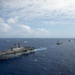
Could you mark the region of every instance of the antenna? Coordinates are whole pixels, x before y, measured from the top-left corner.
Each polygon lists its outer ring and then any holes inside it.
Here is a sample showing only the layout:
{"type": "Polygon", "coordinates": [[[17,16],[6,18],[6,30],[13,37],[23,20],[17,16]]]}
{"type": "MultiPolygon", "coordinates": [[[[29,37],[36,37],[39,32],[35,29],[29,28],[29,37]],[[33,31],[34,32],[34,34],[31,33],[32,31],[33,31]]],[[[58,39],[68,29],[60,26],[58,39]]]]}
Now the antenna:
{"type": "Polygon", "coordinates": [[[17,48],[17,46],[15,42],[14,44],[14,48],[17,48]]]}
{"type": "Polygon", "coordinates": [[[18,44],[18,48],[22,47],[21,46],[19,42],[18,44]]]}

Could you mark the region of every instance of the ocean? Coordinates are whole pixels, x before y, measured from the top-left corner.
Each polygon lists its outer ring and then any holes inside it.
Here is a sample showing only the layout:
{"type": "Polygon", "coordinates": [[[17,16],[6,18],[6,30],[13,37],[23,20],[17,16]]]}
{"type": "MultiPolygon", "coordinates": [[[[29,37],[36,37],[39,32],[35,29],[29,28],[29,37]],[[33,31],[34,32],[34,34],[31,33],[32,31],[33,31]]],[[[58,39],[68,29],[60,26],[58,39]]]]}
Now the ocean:
{"type": "Polygon", "coordinates": [[[11,48],[11,46],[12,48],[14,43],[19,43],[23,46],[32,46],[36,48],[36,50],[35,48],[36,52],[31,54],[23,55],[22,55],[18,57],[6,60],[0,60],[0,75],[75,75],[75,41],[74,39],[70,39],[72,41],[69,41],[69,39],[60,39],[59,38],[57,39],[37,38],[28,39],[24,38],[26,39],[22,38],[16,38],[10,39],[12,38],[8,38],[4,39],[0,39],[0,50],[6,50],[11,48]],[[64,43],[57,45],[57,44],[58,41],[62,41],[64,43]]]}

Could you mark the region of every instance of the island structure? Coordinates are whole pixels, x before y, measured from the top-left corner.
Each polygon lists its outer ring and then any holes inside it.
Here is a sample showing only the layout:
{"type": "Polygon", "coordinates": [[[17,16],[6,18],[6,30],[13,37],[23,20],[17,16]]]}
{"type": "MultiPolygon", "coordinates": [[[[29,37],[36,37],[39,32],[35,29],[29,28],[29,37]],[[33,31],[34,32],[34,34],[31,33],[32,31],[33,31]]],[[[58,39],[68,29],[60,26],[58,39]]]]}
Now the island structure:
{"type": "Polygon", "coordinates": [[[13,44],[15,45],[10,49],[8,50],[4,50],[0,51],[0,60],[8,59],[11,58],[19,56],[25,54],[27,54],[35,52],[35,48],[33,47],[22,47],[19,42],[17,46],[17,44],[13,44]]]}

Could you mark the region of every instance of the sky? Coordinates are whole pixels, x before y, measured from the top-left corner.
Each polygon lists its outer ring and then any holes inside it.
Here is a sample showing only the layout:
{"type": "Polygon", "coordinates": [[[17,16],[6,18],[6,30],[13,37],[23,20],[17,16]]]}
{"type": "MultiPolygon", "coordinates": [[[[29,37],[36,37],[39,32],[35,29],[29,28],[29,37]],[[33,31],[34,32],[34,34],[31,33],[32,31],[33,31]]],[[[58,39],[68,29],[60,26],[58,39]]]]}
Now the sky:
{"type": "Polygon", "coordinates": [[[75,38],[75,0],[0,0],[0,38],[75,38]]]}

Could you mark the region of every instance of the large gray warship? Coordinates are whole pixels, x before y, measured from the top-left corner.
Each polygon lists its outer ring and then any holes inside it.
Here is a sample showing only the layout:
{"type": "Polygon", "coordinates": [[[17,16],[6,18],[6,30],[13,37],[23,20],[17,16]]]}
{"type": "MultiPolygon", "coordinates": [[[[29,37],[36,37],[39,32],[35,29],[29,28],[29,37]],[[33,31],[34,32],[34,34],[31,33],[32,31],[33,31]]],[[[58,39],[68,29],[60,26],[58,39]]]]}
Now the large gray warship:
{"type": "Polygon", "coordinates": [[[6,50],[0,51],[0,60],[8,59],[11,58],[19,56],[25,54],[27,54],[35,52],[35,48],[33,47],[24,47],[20,46],[20,43],[17,44],[19,45],[14,44],[13,48],[12,48],[8,50],[6,50]]]}

